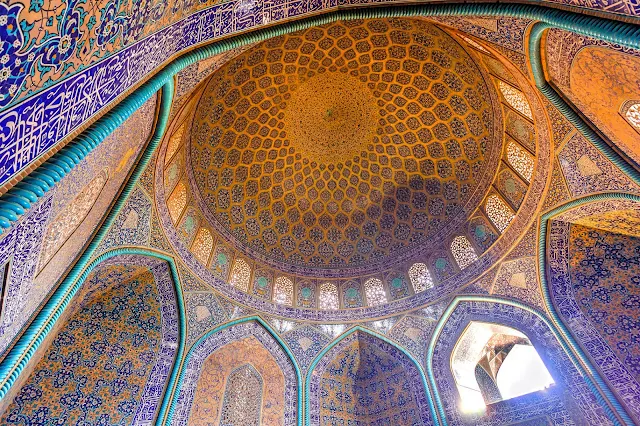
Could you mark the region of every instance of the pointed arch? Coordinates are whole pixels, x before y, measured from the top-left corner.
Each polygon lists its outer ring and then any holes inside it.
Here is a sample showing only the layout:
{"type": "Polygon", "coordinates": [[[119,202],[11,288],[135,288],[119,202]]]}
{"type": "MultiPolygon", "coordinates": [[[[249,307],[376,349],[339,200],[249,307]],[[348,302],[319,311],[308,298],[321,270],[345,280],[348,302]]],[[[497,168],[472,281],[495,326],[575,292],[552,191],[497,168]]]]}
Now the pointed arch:
{"type": "Polygon", "coordinates": [[[419,411],[419,421],[426,426],[434,424],[435,412],[433,401],[424,372],[418,361],[402,347],[379,333],[360,326],[355,326],[333,341],[321,351],[311,363],[307,372],[305,382],[305,424],[320,424],[320,405],[319,400],[320,396],[322,376],[331,362],[351,345],[359,345],[361,341],[366,345],[371,345],[375,346],[398,362],[406,373],[413,392],[414,401],[419,411]]]}
{"type": "Polygon", "coordinates": [[[302,425],[302,378],[299,367],[287,345],[271,327],[261,318],[257,316],[251,316],[224,324],[210,331],[203,336],[194,344],[186,355],[183,362],[166,423],[184,425],[188,423],[203,365],[213,353],[224,348],[229,344],[244,338],[254,338],[273,357],[284,377],[284,426],[302,425]]]}
{"type": "Polygon", "coordinates": [[[534,346],[556,384],[544,392],[539,392],[505,402],[496,403],[495,408],[482,415],[484,425],[498,425],[508,423],[515,419],[524,420],[552,414],[568,416],[583,424],[607,424],[615,418],[594,385],[591,375],[567,346],[561,333],[553,322],[542,313],[520,302],[488,296],[458,296],[451,303],[439,320],[429,344],[426,361],[427,375],[434,397],[441,425],[454,424],[463,420],[463,414],[457,402],[459,398],[450,364],[451,356],[460,336],[472,321],[487,322],[512,328],[526,335],[534,346]],[[532,405],[540,409],[532,411],[532,405]],[[569,409],[578,406],[579,410],[569,409]],[[585,379],[589,387],[584,386],[585,379]]]}
{"type": "Polygon", "coordinates": [[[589,369],[594,381],[606,400],[611,402],[611,406],[620,417],[634,423],[629,417],[640,420],[640,409],[635,400],[640,384],[594,324],[585,314],[576,300],[571,278],[569,253],[571,223],[585,223],[585,219],[600,219],[599,228],[631,235],[637,235],[637,224],[633,221],[624,220],[623,212],[628,209],[637,211],[640,201],[640,196],[621,192],[612,192],[587,196],[567,202],[542,215],[538,239],[538,267],[544,303],[574,352],[589,369]],[[609,228],[608,220],[611,216],[616,218],[610,223],[621,228],[609,228]]]}
{"type": "MultiPolygon", "coordinates": [[[[183,356],[186,332],[184,306],[178,273],[174,263],[170,257],[149,250],[136,248],[121,248],[105,252],[88,265],[72,292],[66,299],[66,309],[73,315],[80,312],[78,308],[88,300],[93,300],[101,294],[116,288],[122,281],[122,276],[129,276],[130,280],[136,279],[134,275],[122,273],[120,266],[139,271],[144,270],[152,274],[157,293],[158,315],[160,315],[160,329],[156,330],[160,340],[157,348],[152,355],[155,359],[150,359],[150,353],[143,354],[149,371],[133,406],[128,405],[133,401],[124,401],[131,424],[148,424],[156,419],[161,419],[170,400],[179,364],[178,360],[183,356]],[[92,273],[102,271],[103,267],[108,272],[117,267],[115,279],[107,280],[92,273]],[[166,387],[166,393],[157,391],[166,387]]],[[[98,345],[106,343],[107,339],[92,341],[91,351],[96,352],[99,366],[101,352],[98,345]]],[[[56,339],[68,340],[72,333],[63,333],[67,330],[62,326],[56,339]]],[[[121,357],[123,369],[133,361],[126,358],[126,354],[121,357]]],[[[155,319],[148,319],[149,325],[138,323],[144,329],[154,323],[155,319]]],[[[91,339],[97,333],[90,333],[87,338],[91,339]]],[[[143,303],[141,298],[136,299],[136,303],[143,303]]]]}

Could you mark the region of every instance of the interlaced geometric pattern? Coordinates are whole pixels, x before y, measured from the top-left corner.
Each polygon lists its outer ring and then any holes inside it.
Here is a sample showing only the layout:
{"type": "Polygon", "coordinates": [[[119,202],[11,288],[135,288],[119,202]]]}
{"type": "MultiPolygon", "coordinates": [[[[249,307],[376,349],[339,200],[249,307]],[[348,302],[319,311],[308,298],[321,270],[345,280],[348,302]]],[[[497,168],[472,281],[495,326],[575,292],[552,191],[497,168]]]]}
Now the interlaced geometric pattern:
{"type": "Polygon", "coordinates": [[[511,209],[507,206],[505,202],[496,195],[491,195],[487,200],[485,206],[485,210],[489,218],[501,233],[506,229],[515,216],[511,209]]]}
{"type": "Polygon", "coordinates": [[[523,93],[509,85],[499,80],[499,87],[506,101],[516,110],[533,121],[533,118],[530,106],[523,93]]]}
{"type": "Polygon", "coordinates": [[[251,269],[247,262],[242,259],[237,259],[234,264],[231,275],[230,284],[231,285],[243,291],[248,291],[250,281],[251,273],[251,269]]]}
{"type": "Polygon", "coordinates": [[[530,183],[533,174],[534,164],[534,160],[523,148],[513,141],[510,141],[507,147],[507,159],[510,165],[524,178],[530,183]]]}
{"type": "Polygon", "coordinates": [[[191,248],[191,251],[200,262],[206,265],[210,254],[213,248],[213,238],[210,231],[205,228],[200,228],[197,233],[195,239],[191,248]]]}
{"type": "Polygon", "coordinates": [[[409,276],[414,289],[414,292],[417,293],[421,292],[429,288],[433,287],[433,281],[431,276],[427,268],[426,264],[422,263],[415,263],[410,267],[409,272],[409,276]]]}
{"type": "Polygon", "coordinates": [[[365,284],[365,294],[367,301],[370,306],[376,306],[385,303],[387,303],[387,299],[382,282],[382,281],[378,279],[373,278],[368,280],[365,284]]]}
{"type": "Polygon", "coordinates": [[[320,285],[319,300],[319,305],[320,309],[327,310],[335,310],[339,308],[339,303],[337,286],[332,283],[326,282],[320,285]]]}
{"type": "Polygon", "coordinates": [[[226,385],[221,414],[220,426],[260,426],[260,412],[262,404],[262,379],[257,371],[250,364],[245,364],[235,370],[230,374],[226,385]]]}
{"type": "Polygon", "coordinates": [[[464,236],[458,236],[453,239],[451,246],[451,251],[456,261],[461,269],[464,269],[471,264],[478,258],[469,240],[464,236]]]}
{"type": "Polygon", "coordinates": [[[636,102],[629,107],[625,113],[625,116],[629,123],[638,130],[640,130],[640,102],[636,102]]]}
{"type": "Polygon", "coordinates": [[[292,305],[293,297],[293,282],[289,278],[285,277],[278,277],[275,282],[273,299],[276,303],[288,305],[292,305]]]}

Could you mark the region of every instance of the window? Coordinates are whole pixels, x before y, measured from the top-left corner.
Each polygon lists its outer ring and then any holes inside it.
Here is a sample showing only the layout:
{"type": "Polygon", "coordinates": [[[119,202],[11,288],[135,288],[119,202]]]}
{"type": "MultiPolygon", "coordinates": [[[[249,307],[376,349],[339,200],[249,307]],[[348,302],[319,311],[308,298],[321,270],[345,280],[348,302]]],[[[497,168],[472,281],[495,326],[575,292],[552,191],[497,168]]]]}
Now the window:
{"type": "Polygon", "coordinates": [[[230,284],[235,287],[243,291],[247,292],[249,288],[251,272],[251,269],[245,260],[241,259],[237,259],[234,264],[231,275],[230,284]]]}
{"type": "Polygon", "coordinates": [[[285,277],[278,277],[275,282],[273,299],[275,303],[287,305],[291,306],[293,299],[293,282],[289,278],[285,277]]]}
{"type": "Polygon", "coordinates": [[[335,310],[339,308],[338,292],[336,284],[326,282],[320,285],[319,300],[319,305],[320,309],[327,310],[335,310]]]}
{"type": "Polygon", "coordinates": [[[496,195],[491,195],[487,200],[485,206],[485,210],[489,218],[502,234],[503,233],[515,216],[511,209],[507,206],[505,202],[496,195]]]}
{"type": "Polygon", "coordinates": [[[465,412],[483,411],[486,405],[545,389],[552,385],[554,381],[534,347],[526,336],[513,328],[481,322],[471,322],[458,341],[451,356],[451,367],[461,400],[461,407],[465,412]]]}
{"type": "Polygon", "coordinates": [[[382,304],[387,303],[387,299],[382,282],[382,281],[378,279],[373,278],[366,281],[365,286],[365,295],[369,306],[376,306],[382,304]]]}
{"type": "Polygon", "coordinates": [[[228,377],[225,389],[221,411],[220,424],[227,426],[260,426],[260,414],[262,406],[262,397],[263,381],[259,373],[250,364],[246,364],[232,371],[228,377]]]}
{"type": "Polygon", "coordinates": [[[635,100],[625,102],[622,106],[621,112],[628,123],[638,131],[640,132],[640,101],[635,100]]]}
{"type": "Polygon", "coordinates": [[[510,141],[507,147],[507,159],[510,165],[528,182],[530,182],[533,174],[534,164],[534,159],[518,144],[513,141],[510,141]]]}
{"type": "Polygon", "coordinates": [[[422,263],[414,263],[409,270],[409,276],[414,289],[414,293],[418,293],[433,287],[433,281],[431,276],[427,268],[426,264],[422,263]]]}
{"type": "Polygon", "coordinates": [[[499,81],[499,88],[508,104],[523,115],[533,120],[532,113],[529,104],[527,100],[522,92],[503,82],[504,81],[499,81]]]}
{"type": "Polygon", "coordinates": [[[464,236],[458,236],[453,239],[451,246],[451,251],[460,269],[464,269],[477,260],[477,256],[469,240],[464,236]]]}
{"type": "Polygon", "coordinates": [[[199,261],[205,265],[207,264],[210,254],[213,248],[213,238],[209,230],[205,228],[200,228],[197,232],[193,243],[191,247],[191,251],[199,261]]]}

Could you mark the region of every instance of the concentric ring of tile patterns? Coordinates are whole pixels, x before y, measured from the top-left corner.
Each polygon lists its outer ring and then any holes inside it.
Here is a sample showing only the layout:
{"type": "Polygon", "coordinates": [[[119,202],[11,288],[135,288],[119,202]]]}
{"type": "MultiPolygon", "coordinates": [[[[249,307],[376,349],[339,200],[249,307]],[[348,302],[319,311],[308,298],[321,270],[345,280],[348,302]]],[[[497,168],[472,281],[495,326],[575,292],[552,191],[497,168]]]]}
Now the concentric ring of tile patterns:
{"type": "Polygon", "coordinates": [[[231,244],[249,256],[290,272],[320,274],[329,269],[344,275],[376,271],[420,254],[425,247],[443,241],[460,227],[484,197],[494,175],[501,147],[500,108],[492,106],[489,88],[475,62],[452,37],[431,24],[416,19],[343,21],[268,40],[230,61],[212,76],[197,108],[191,135],[190,161],[193,191],[212,226],[231,244]]]}

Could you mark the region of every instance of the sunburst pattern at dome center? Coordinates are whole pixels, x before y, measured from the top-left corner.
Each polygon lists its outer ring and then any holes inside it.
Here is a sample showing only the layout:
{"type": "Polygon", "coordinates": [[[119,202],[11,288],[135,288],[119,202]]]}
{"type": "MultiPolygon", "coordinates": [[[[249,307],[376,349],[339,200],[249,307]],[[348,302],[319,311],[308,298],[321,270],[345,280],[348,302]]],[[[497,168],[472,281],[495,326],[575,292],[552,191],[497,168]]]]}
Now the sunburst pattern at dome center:
{"type": "Polygon", "coordinates": [[[229,242],[261,260],[288,267],[317,268],[372,267],[413,253],[428,242],[442,241],[476,205],[470,200],[488,189],[497,161],[487,161],[487,155],[500,151],[500,137],[494,129],[498,109],[492,107],[489,89],[473,59],[455,40],[438,28],[421,20],[401,20],[345,21],[271,39],[236,57],[213,75],[199,103],[192,132],[190,153],[194,188],[211,223],[229,242]]]}
{"type": "Polygon", "coordinates": [[[342,72],[338,71],[319,74],[303,81],[287,103],[284,118],[284,128],[292,148],[304,158],[316,163],[325,165],[334,164],[341,168],[346,161],[352,160],[363,152],[373,141],[377,125],[377,110],[374,97],[366,85],[356,78],[342,72]]]}

